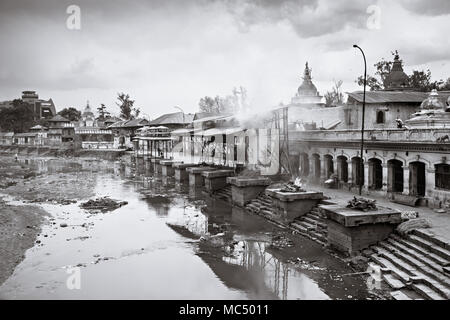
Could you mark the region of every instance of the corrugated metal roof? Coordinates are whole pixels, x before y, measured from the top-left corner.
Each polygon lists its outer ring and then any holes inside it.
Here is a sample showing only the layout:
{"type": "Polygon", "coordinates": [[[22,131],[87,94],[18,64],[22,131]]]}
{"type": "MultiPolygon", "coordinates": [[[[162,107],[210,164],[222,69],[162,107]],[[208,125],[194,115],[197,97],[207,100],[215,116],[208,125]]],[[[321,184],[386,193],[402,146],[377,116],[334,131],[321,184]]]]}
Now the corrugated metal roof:
{"type": "MultiPolygon", "coordinates": [[[[370,104],[381,103],[420,103],[429,96],[428,92],[402,91],[366,91],[366,103],[370,104]]],[[[363,102],[363,91],[355,91],[357,92],[348,93],[347,92],[348,96],[361,103],[363,102]]]]}
{"type": "Polygon", "coordinates": [[[12,137],[14,136],[14,132],[0,132],[0,137],[12,137]]]}
{"type": "Polygon", "coordinates": [[[154,120],[150,121],[150,125],[159,125],[178,124],[183,124],[190,123],[193,121],[194,115],[192,114],[184,114],[184,118],[182,112],[178,112],[174,113],[170,113],[162,115],[154,120]]]}
{"type": "Polygon", "coordinates": [[[18,137],[34,137],[38,134],[34,133],[31,133],[30,132],[26,133],[17,133],[13,136],[18,137]]]}
{"type": "Polygon", "coordinates": [[[123,128],[142,127],[147,125],[150,123],[145,119],[134,119],[130,120],[124,120],[116,122],[106,127],[109,128],[123,128]]]}

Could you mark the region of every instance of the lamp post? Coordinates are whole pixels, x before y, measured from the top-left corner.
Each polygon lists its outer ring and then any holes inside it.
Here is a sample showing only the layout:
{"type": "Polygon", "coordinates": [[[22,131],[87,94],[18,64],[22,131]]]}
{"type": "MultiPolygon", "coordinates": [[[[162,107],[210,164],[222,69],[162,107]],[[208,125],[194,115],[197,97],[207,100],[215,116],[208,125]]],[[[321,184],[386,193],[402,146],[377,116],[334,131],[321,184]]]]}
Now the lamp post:
{"type": "Polygon", "coordinates": [[[363,178],[364,168],[363,154],[364,148],[364,135],[365,113],[365,104],[366,86],[367,68],[366,59],[365,55],[363,51],[358,45],[354,44],[353,46],[354,48],[358,48],[361,52],[364,60],[364,77],[363,96],[362,115],[361,136],[360,160],[361,159],[360,171],[358,175],[359,177],[359,195],[361,196],[362,192],[362,188],[364,183],[364,176],[363,178]]]}

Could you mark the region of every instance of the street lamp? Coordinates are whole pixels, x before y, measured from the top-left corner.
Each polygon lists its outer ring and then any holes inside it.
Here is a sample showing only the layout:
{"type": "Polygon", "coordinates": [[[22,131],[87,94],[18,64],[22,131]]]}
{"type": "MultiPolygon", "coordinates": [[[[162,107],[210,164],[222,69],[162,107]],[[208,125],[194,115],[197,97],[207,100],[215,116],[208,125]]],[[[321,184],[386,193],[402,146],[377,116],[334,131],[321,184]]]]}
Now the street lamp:
{"type": "Polygon", "coordinates": [[[364,60],[364,83],[363,96],[362,115],[361,136],[361,145],[360,154],[361,162],[359,176],[359,194],[361,197],[362,191],[362,189],[364,182],[363,174],[364,170],[363,152],[364,148],[364,133],[365,111],[365,104],[366,86],[367,68],[366,59],[365,55],[363,51],[358,45],[354,44],[353,46],[354,48],[358,48],[361,52],[364,60]]]}

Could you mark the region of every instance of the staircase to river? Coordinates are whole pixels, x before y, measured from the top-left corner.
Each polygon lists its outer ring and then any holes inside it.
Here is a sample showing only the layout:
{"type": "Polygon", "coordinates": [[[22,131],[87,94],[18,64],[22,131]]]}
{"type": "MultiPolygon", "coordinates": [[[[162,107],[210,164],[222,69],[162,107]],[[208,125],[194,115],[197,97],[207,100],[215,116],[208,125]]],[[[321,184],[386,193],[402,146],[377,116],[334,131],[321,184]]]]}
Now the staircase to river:
{"type": "MultiPolygon", "coordinates": [[[[401,300],[426,299],[437,300],[445,300],[450,299],[450,246],[421,229],[413,231],[410,235],[403,236],[393,233],[387,239],[369,247],[361,253],[368,258],[371,262],[380,267],[383,280],[392,288],[391,294],[394,299],[401,300]]],[[[293,220],[289,225],[291,229],[306,237],[324,246],[327,244],[327,229],[326,220],[319,207],[314,207],[309,213],[293,220]]],[[[263,192],[244,206],[247,210],[276,222],[277,216],[274,211],[274,206],[272,198],[263,192]]],[[[225,188],[215,192],[216,196],[227,200],[231,199],[231,189],[225,188]]]]}
{"type": "Polygon", "coordinates": [[[327,242],[327,227],[326,222],[320,211],[319,207],[314,207],[310,212],[302,216],[295,219],[290,223],[290,227],[292,228],[300,234],[305,236],[315,241],[324,246],[326,246],[327,242]]]}
{"type": "Polygon", "coordinates": [[[450,299],[450,252],[446,244],[440,241],[419,229],[414,231],[409,235],[403,237],[393,233],[388,239],[384,240],[364,251],[366,256],[377,265],[381,267],[383,280],[393,289],[391,294],[396,299],[402,300],[421,299],[443,300],[450,299]]]}
{"type": "Polygon", "coordinates": [[[227,185],[227,186],[221,189],[217,190],[212,193],[212,195],[214,198],[223,200],[227,201],[231,201],[232,196],[231,185],[227,185]]]}

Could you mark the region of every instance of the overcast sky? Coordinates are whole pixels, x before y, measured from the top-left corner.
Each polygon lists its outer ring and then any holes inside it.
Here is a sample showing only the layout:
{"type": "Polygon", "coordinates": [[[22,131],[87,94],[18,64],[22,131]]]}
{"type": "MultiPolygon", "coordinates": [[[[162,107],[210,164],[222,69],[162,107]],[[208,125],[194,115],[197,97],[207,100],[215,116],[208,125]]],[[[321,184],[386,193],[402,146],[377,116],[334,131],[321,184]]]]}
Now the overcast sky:
{"type": "Polygon", "coordinates": [[[36,90],[42,99],[53,98],[58,110],[71,105],[82,109],[88,99],[94,108],[103,102],[114,112],[119,111],[115,104],[117,92],[128,92],[140,108],[152,118],[164,113],[178,111],[172,106],[179,106],[187,112],[195,112],[198,108],[198,100],[203,96],[227,95],[235,86],[245,86],[253,107],[264,109],[281,102],[288,103],[300,84],[305,62],[309,61],[314,82],[322,94],[331,88],[333,79],[344,81],[344,91],[358,90],[355,80],[362,73],[363,63],[359,52],[352,48],[353,42],[358,44],[366,51],[369,73],[373,73],[373,64],[382,58],[391,59],[391,51],[398,49],[407,73],[414,69],[430,69],[435,80],[450,77],[450,18],[450,0],[351,1],[299,0],[270,1],[266,0],[219,0],[215,1],[197,0],[128,0],[72,1],[58,0],[0,0],[0,100],[18,98],[23,90],[36,90]],[[71,30],[66,27],[67,7],[76,3],[81,9],[81,30],[71,30]]]}

